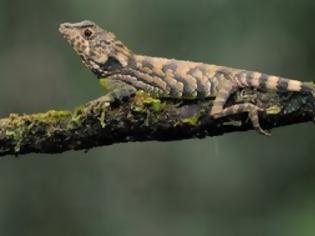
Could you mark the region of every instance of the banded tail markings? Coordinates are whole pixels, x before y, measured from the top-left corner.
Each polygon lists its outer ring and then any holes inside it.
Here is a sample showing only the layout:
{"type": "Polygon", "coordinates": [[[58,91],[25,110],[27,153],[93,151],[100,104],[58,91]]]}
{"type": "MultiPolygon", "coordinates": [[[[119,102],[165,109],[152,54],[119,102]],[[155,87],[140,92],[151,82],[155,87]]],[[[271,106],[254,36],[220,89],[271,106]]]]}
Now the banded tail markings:
{"type": "Polygon", "coordinates": [[[259,89],[264,90],[272,90],[282,92],[295,92],[314,93],[315,89],[314,87],[314,89],[302,82],[301,81],[288,79],[276,76],[264,74],[264,73],[246,71],[242,71],[236,74],[236,79],[240,87],[250,87],[259,89]]]}

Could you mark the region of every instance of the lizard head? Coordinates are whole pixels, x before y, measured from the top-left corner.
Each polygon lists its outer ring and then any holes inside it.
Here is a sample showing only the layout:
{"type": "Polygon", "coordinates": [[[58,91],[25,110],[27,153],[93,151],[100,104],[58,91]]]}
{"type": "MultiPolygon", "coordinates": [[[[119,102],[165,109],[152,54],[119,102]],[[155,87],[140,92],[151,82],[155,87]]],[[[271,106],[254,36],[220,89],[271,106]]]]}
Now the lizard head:
{"type": "Polygon", "coordinates": [[[131,53],[130,50],[119,41],[116,38],[114,34],[103,29],[97,25],[93,22],[85,20],[81,22],[75,23],[65,23],[61,24],[59,30],[61,34],[65,37],[77,54],[81,57],[83,63],[99,77],[103,77],[109,75],[118,68],[125,67],[128,63],[128,59],[131,53]]]}

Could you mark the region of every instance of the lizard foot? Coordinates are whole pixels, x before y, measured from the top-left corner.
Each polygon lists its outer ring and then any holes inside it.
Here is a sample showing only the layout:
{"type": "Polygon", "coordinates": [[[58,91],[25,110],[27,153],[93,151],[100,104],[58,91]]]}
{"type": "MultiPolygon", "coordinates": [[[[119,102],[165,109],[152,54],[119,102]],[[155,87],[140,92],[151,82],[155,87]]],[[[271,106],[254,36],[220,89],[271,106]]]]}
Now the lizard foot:
{"type": "Polygon", "coordinates": [[[252,105],[253,106],[248,112],[248,117],[250,120],[255,130],[259,133],[266,136],[271,136],[271,134],[270,132],[263,129],[262,128],[260,125],[259,121],[258,112],[261,112],[265,110],[253,105],[252,105]]]}
{"type": "MultiPolygon", "coordinates": [[[[211,116],[216,119],[227,116],[234,115],[242,113],[248,113],[248,117],[250,120],[252,124],[254,129],[259,133],[268,136],[272,135],[269,132],[262,129],[259,122],[259,118],[258,113],[264,111],[264,109],[258,107],[250,103],[242,103],[244,104],[239,104],[228,107],[220,111],[221,110],[215,110],[211,111],[211,116]]],[[[217,107],[212,107],[215,108],[217,107]]]]}
{"type": "Polygon", "coordinates": [[[110,100],[110,102],[120,101],[118,102],[124,101],[128,99],[136,93],[136,89],[133,87],[129,86],[125,86],[118,89],[115,89],[106,95],[106,98],[108,95],[108,99],[110,100]]]}

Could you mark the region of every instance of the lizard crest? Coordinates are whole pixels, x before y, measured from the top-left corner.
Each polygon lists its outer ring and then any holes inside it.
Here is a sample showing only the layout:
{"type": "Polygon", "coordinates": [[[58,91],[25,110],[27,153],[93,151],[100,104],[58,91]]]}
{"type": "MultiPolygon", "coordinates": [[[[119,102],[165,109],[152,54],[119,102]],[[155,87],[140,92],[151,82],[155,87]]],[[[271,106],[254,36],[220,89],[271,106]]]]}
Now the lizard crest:
{"type": "Polygon", "coordinates": [[[64,23],[60,25],[59,30],[76,52],[81,58],[83,63],[98,76],[106,76],[110,74],[113,70],[126,66],[128,63],[128,58],[131,52],[124,44],[117,40],[114,34],[110,32],[104,30],[93,22],[86,20],[78,23],[64,23]]]}

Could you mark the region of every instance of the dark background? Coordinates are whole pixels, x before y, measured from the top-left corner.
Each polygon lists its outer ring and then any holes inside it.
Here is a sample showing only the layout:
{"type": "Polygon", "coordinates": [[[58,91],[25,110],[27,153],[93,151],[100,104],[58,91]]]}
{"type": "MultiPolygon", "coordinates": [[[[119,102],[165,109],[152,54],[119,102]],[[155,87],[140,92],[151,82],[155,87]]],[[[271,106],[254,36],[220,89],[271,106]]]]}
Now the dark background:
{"type": "MultiPolygon", "coordinates": [[[[2,158],[0,165],[0,235],[8,236],[35,235],[133,235],[138,236],[153,235],[221,235],[286,235],[315,235],[315,156],[315,125],[303,124],[274,130],[270,139],[253,132],[230,134],[222,137],[164,143],[152,142],[123,144],[94,149],[86,154],[82,152],[70,152],[60,155],[29,155],[20,159],[2,158]]],[[[70,109],[104,94],[95,78],[81,63],[72,50],[58,32],[59,23],[66,21],[92,20],[112,31],[133,50],[144,54],[199,61],[248,69],[308,81],[315,81],[315,0],[277,0],[271,1],[247,0],[159,0],[98,0],[84,1],[0,0],[0,116],[6,116],[12,112],[39,112],[51,109],[70,109]]]]}

